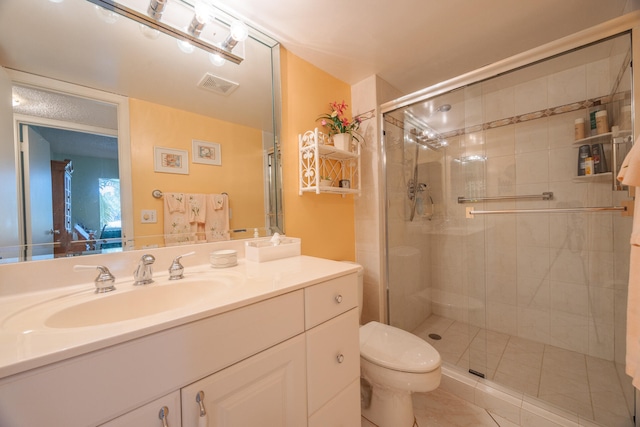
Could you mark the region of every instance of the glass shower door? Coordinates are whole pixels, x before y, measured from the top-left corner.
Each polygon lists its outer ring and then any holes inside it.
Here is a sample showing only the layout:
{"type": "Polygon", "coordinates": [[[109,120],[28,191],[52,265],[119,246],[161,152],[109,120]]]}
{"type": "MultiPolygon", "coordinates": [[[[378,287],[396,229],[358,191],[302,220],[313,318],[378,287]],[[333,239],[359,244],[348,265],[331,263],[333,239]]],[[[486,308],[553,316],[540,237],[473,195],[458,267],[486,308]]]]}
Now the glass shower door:
{"type": "Polygon", "coordinates": [[[627,191],[613,191],[616,164],[621,162],[632,141],[632,130],[624,116],[632,101],[630,35],[626,33],[582,48],[394,110],[384,115],[387,203],[388,303],[390,323],[423,337],[439,351],[445,363],[603,425],[628,425],[633,408],[633,389],[624,372],[626,300],[631,220],[616,210],[591,212],[583,208],[620,206],[628,197],[627,191]],[[577,154],[586,146],[599,157],[600,167],[594,175],[582,176],[577,154]],[[591,130],[591,119],[606,110],[608,128],[591,130]],[[575,135],[575,125],[583,121],[585,136],[575,135]]]}

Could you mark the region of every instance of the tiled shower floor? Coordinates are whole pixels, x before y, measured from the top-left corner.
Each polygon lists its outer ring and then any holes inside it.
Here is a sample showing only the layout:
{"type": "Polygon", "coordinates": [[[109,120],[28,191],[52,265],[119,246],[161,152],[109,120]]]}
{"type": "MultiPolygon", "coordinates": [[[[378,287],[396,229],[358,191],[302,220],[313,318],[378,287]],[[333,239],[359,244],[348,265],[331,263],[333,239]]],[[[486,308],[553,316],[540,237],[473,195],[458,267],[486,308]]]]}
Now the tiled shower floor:
{"type": "Polygon", "coordinates": [[[473,369],[482,370],[486,378],[502,385],[538,398],[571,413],[575,413],[608,427],[626,427],[631,425],[629,408],[633,399],[631,387],[623,387],[619,378],[626,378],[622,367],[612,362],[517,337],[485,330],[433,314],[412,332],[426,340],[438,350],[444,362],[468,371],[470,350],[474,356],[473,369]],[[439,340],[428,337],[434,333],[442,336],[439,340]]]}

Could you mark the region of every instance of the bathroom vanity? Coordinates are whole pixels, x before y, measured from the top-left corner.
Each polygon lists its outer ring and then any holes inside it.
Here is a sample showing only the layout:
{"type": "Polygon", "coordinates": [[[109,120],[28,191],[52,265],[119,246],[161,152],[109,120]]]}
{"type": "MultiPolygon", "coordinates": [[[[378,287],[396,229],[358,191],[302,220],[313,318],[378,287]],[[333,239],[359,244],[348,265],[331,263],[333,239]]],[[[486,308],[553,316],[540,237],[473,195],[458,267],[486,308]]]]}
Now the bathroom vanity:
{"type": "Polygon", "coordinates": [[[3,427],[47,425],[82,426],[257,426],[360,426],[357,266],[302,255],[263,263],[241,260],[235,268],[213,269],[208,263],[186,268],[184,281],[169,281],[159,275],[152,284],[133,288],[129,277],[116,282],[117,290],[109,294],[93,294],[93,283],[0,298],[0,423],[3,427]],[[139,303],[147,297],[167,306],[157,312],[139,303]],[[117,311],[97,300],[118,296],[125,303],[116,301],[117,311]],[[147,314],[139,318],[126,303],[128,299],[147,314]]]}

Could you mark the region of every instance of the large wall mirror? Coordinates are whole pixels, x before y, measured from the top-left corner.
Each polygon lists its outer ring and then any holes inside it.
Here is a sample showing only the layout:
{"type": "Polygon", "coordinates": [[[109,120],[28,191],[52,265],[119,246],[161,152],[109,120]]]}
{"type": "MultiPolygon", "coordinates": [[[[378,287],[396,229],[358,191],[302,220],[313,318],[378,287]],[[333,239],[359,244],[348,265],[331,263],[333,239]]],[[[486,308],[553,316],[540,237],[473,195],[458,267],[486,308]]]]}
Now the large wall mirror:
{"type": "MultiPolygon", "coordinates": [[[[0,263],[144,248],[180,243],[180,239],[167,240],[167,195],[213,195],[215,203],[226,203],[229,230],[218,235],[219,239],[240,238],[283,232],[282,187],[278,138],[280,119],[279,43],[249,26],[249,37],[229,48],[242,62],[222,61],[209,52],[85,0],[3,0],[0,4],[0,170],[2,179],[0,213],[0,263]]],[[[235,18],[232,11],[213,8],[213,19],[204,25],[201,36],[216,46],[222,45],[235,18]]],[[[170,13],[193,14],[196,0],[169,0],[162,20],[171,21],[170,13]]],[[[145,14],[149,0],[126,0],[145,14]]],[[[188,21],[180,31],[188,32],[188,21]]]]}

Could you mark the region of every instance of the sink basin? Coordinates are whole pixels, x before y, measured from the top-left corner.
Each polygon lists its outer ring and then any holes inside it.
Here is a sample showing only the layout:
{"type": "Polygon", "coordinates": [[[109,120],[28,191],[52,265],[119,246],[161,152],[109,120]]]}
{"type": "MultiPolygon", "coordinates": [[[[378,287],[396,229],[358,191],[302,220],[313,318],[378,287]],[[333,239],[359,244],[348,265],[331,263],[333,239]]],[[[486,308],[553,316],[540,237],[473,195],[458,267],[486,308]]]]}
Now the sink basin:
{"type": "Polygon", "coordinates": [[[210,281],[192,281],[173,285],[141,287],[120,294],[106,295],[101,298],[70,306],[55,313],[45,320],[45,326],[52,328],[71,328],[91,326],[128,320],[156,314],[199,302],[215,288],[210,281]]]}
{"type": "Polygon", "coordinates": [[[220,296],[228,291],[234,284],[233,279],[197,278],[195,279],[185,279],[164,284],[153,284],[115,291],[111,293],[97,294],[85,292],[39,303],[11,315],[2,322],[2,328],[6,330],[20,331],[47,328],[60,329],[77,328],[102,325],[136,319],[176,310],[188,309],[198,305],[207,306],[215,296],[220,296]]]}

